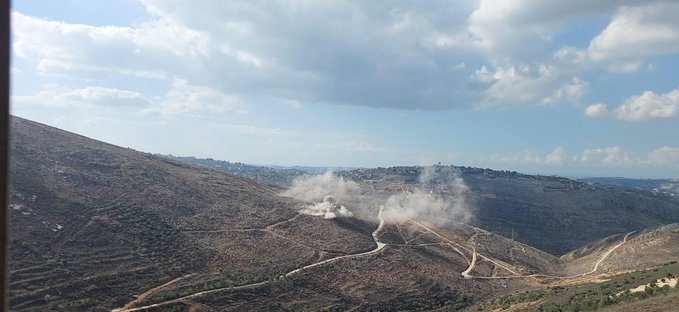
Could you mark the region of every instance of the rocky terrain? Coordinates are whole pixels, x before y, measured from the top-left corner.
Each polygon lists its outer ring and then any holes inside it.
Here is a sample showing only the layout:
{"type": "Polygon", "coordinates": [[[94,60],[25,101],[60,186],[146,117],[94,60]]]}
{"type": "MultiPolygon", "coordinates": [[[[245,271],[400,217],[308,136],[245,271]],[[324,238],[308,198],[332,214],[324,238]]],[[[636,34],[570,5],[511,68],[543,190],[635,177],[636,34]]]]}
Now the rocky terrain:
{"type": "Polygon", "coordinates": [[[500,299],[527,307],[562,301],[579,294],[574,285],[588,285],[619,273],[661,267],[674,270],[670,262],[679,257],[677,225],[658,226],[679,221],[679,203],[669,195],[627,188],[594,185],[567,179],[461,167],[404,167],[350,170],[339,172],[344,197],[333,193],[348,210],[320,210],[335,199],[301,199],[286,188],[100,142],[16,117],[12,119],[11,207],[11,305],[13,310],[118,310],[238,311],[247,310],[487,310],[496,308],[500,299]],[[557,288],[553,298],[543,292],[557,288]]]}

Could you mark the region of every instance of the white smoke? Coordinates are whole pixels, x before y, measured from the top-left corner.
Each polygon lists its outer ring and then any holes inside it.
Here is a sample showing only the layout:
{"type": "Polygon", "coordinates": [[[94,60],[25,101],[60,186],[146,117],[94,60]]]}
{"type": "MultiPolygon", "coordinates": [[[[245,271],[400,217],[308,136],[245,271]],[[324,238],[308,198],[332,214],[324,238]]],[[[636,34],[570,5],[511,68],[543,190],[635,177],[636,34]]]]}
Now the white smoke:
{"type": "Polygon", "coordinates": [[[316,204],[310,204],[300,210],[301,213],[314,216],[321,216],[327,219],[332,219],[338,216],[352,217],[353,213],[343,205],[351,205],[355,204],[360,195],[360,188],[358,184],[350,180],[345,180],[329,171],[320,175],[303,176],[294,180],[292,187],[281,194],[287,196],[306,202],[311,202],[316,204]]]}
{"type": "Polygon", "coordinates": [[[466,200],[465,195],[469,190],[457,169],[451,167],[432,166],[424,168],[419,178],[419,185],[412,191],[406,190],[387,199],[383,216],[387,222],[403,222],[409,219],[421,219],[433,224],[442,224],[448,221],[468,222],[472,216],[470,208],[466,200]]]}
{"type": "Polygon", "coordinates": [[[337,217],[337,215],[348,217],[352,217],[353,213],[344,206],[337,205],[336,200],[332,195],[328,195],[324,197],[322,202],[304,207],[300,212],[304,214],[315,216],[322,216],[326,219],[333,219],[337,217]]]}
{"type": "Polygon", "coordinates": [[[300,213],[331,219],[341,216],[347,217],[374,218],[374,208],[384,204],[385,208],[383,214],[384,221],[399,223],[412,219],[423,220],[432,224],[439,225],[449,221],[468,222],[472,216],[471,210],[465,195],[469,190],[457,169],[452,167],[436,166],[424,167],[420,174],[418,184],[409,184],[403,188],[403,191],[386,198],[378,195],[369,197],[361,196],[361,188],[356,182],[345,179],[330,172],[318,175],[312,175],[301,177],[295,180],[291,188],[280,194],[308,203],[305,207],[300,209],[300,213]]]}

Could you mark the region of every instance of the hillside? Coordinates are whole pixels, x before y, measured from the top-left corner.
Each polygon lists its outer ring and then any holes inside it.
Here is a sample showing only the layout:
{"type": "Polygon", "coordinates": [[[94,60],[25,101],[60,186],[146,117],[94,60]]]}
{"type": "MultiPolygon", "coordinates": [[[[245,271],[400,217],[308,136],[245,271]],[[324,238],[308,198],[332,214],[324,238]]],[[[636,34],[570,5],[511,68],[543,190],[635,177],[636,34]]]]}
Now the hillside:
{"type": "Polygon", "coordinates": [[[568,277],[549,280],[540,287],[528,287],[524,290],[500,295],[480,300],[475,305],[468,307],[465,311],[521,311],[525,312],[566,311],[674,311],[669,307],[675,307],[679,296],[677,281],[679,274],[679,223],[631,232],[623,235],[615,235],[593,242],[564,255],[556,261],[561,269],[558,275],[568,277]],[[589,274],[581,273],[594,271],[589,274]]]}
{"type": "MultiPolygon", "coordinates": [[[[457,252],[439,238],[412,224],[402,227],[411,229],[401,236],[396,225],[387,224],[383,231],[377,232],[377,206],[368,207],[362,218],[325,219],[297,213],[302,203],[279,195],[282,188],[100,142],[20,118],[12,119],[11,252],[11,305],[13,310],[107,310],[159,302],[164,303],[162,310],[173,305],[171,299],[192,296],[193,305],[200,307],[201,301],[212,302],[210,306],[239,310],[245,305],[253,309],[265,309],[278,299],[286,308],[306,310],[331,305],[338,308],[392,306],[396,308],[451,305],[462,307],[469,305],[477,295],[505,281],[466,279],[459,273],[469,267],[470,250],[457,252]],[[388,240],[407,236],[408,243],[391,241],[386,249],[378,239],[388,240]],[[294,273],[306,265],[315,266],[294,273]]],[[[483,274],[506,274],[506,269],[495,267],[493,253],[505,258],[501,244],[476,266],[483,274]]],[[[530,251],[539,266],[554,259],[538,251],[530,251]]],[[[444,234],[459,244],[463,244],[467,232],[444,234]]],[[[520,266],[523,271],[535,270],[530,259],[520,266]]],[[[517,280],[511,287],[519,287],[525,283],[517,280]]],[[[526,246],[517,249],[534,250],[526,246]]]]}
{"type": "MultiPolygon", "coordinates": [[[[620,246],[607,260],[601,267],[601,271],[612,271],[610,272],[637,270],[658,266],[670,262],[679,260],[676,253],[679,249],[679,223],[671,224],[637,231],[629,235],[625,244],[620,246]]],[[[615,235],[586,245],[566,254],[561,257],[565,262],[569,262],[569,269],[573,271],[581,270],[578,266],[579,261],[572,261],[575,259],[598,258],[604,252],[619,242],[622,235],[615,235]]]]}
{"type": "MultiPolygon", "coordinates": [[[[318,253],[267,233],[253,233],[237,229],[262,228],[295,217],[297,203],[279,196],[280,188],[100,142],[23,119],[14,116],[12,120],[11,205],[11,306],[16,310],[48,307],[67,310],[100,307],[114,308],[123,305],[135,294],[179,276],[197,272],[208,272],[223,280],[236,281],[258,279],[318,258],[318,253]],[[258,266],[256,257],[263,253],[268,255],[258,266]]],[[[323,232],[323,236],[303,236],[306,243],[324,249],[347,253],[371,248],[372,241],[369,235],[333,225],[323,232]]],[[[328,227],[325,221],[308,217],[308,228],[328,227]]],[[[291,238],[304,233],[290,233],[291,238]]]]}
{"type": "Polygon", "coordinates": [[[237,176],[243,177],[258,181],[270,183],[282,186],[290,186],[295,178],[308,174],[309,172],[293,168],[258,166],[234,162],[225,161],[206,158],[205,159],[192,157],[165,155],[158,155],[174,160],[190,164],[198,165],[237,176]]]}
{"type": "Polygon", "coordinates": [[[12,119],[11,252],[11,305],[13,310],[181,310],[235,311],[246,310],[416,310],[472,308],[499,296],[566,283],[587,283],[598,274],[652,267],[679,255],[674,226],[637,232],[623,240],[622,234],[676,218],[677,203],[665,195],[624,188],[594,186],[562,178],[531,176],[472,168],[434,167],[428,169],[405,167],[342,171],[343,178],[327,174],[306,184],[321,187],[329,178],[343,187],[334,194],[352,213],[317,214],[313,207],[331,202],[325,189],[317,198],[295,199],[296,183],[289,189],[104,143],[16,117],[12,119]],[[596,241],[560,258],[557,254],[596,241]]]}
{"type": "MultiPolygon", "coordinates": [[[[679,200],[672,195],[672,180],[647,180],[594,178],[581,180],[575,180],[559,177],[520,174],[515,172],[463,167],[450,167],[458,171],[470,189],[469,196],[475,207],[473,224],[501,235],[515,239],[553,254],[560,255],[593,241],[612,235],[656,226],[670,222],[679,222],[679,200]]],[[[295,178],[303,176],[304,172],[292,169],[261,167],[206,159],[199,159],[178,156],[177,160],[203,165],[236,175],[285,186],[289,186],[295,178]]],[[[363,169],[338,171],[339,174],[361,183],[364,188],[379,181],[414,186],[421,171],[420,167],[396,167],[392,168],[363,169]]]]}
{"type": "MultiPolygon", "coordinates": [[[[474,218],[470,221],[473,225],[506,237],[513,237],[518,241],[558,256],[591,242],[608,236],[679,221],[679,201],[666,194],[624,187],[595,185],[559,177],[528,175],[512,172],[463,167],[451,167],[459,172],[469,189],[467,193],[468,200],[474,204],[474,218]]],[[[422,171],[422,167],[393,167],[350,171],[343,174],[351,179],[371,183],[378,181],[388,181],[393,184],[403,184],[406,188],[418,184],[418,177],[422,171]]]]}
{"type": "MultiPolygon", "coordinates": [[[[608,179],[596,179],[574,180],[568,178],[521,174],[513,172],[450,166],[459,172],[470,189],[469,196],[475,207],[473,224],[501,235],[515,239],[553,254],[560,255],[593,241],[612,235],[656,226],[670,222],[679,222],[679,200],[672,195],[671,180],[652,180],[610,179],[619,183],[607,183],[608,179]]],[[[260,167],[207,159],[197,159],[189,157],[176,157],[181,161],[199,164],[236,175],[289,187],[294,179],[305,175],[302,171],[291,169],[260,167]]],[[[392,168],[362,169],[338,171],[338,174],[361,183],[365,187],[378,182],[415,185],[422,169],[418,167],[396,167],[392,168]]]]}
{"type": "Polygon", "coordinates": [[[679,180],[673,179],[637,179],[609,177],[595,177],[591,178],[587,178],[577,179],[580,181],[608,185],[624,186],[627,187],[667,193],[673,196],[679,196],[679,180]]]}

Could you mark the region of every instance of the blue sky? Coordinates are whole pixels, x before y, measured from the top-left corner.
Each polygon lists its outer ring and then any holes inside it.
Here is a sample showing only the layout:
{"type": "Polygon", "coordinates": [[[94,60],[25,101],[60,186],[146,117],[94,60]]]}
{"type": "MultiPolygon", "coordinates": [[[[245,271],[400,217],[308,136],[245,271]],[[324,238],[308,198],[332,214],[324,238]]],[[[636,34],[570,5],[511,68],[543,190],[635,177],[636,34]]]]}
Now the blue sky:
{"type": "Polygon", "coordinates": [[[679,2],[667,0],[635,0],[394,1],[390,2],[356,1],[162,1],[158,0],[76,1],[43,1],[13,1],[12,113],[104,141],[148,152],[203,157],[258,164],[365,167],[441,163],[571,176],[679,177],[679,19],[679,2]]]}

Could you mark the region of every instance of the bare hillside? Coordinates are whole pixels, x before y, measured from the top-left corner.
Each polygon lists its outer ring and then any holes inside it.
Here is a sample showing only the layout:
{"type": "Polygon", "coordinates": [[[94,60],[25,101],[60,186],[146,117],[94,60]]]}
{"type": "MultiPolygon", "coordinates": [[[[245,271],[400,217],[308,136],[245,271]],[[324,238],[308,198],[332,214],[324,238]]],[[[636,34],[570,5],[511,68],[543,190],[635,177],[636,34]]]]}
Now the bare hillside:
{"type": "Polygon", "coordinates": [[[325,256],[318,251],[346,253],[370,249],[373,243],[368,233],[347,229],[329,221],[309,218],[305,221],[309,229],[323,228],[317,235],[290,232],[285,239],[266,231],[268,226],[297,217],[297,202],[278,196],[281,188],[189,165],[100,142],[23,119],[14,116],[12,121],[11,204],[11,305],[15,310],[45,308],[68,310],[99,307],[116,308],[128,302],[133,295],[177,277],[198,272],[213,274],[221,280],[239,283],[248,280],[258,280],[325,256]]]}
{"type": "Polygon", "coordinates": [[[678,203],[661,195],[621,188],[602,188],[565,179],[521,175],[469,168],[449,168],[453,175],[441,175],[423,182],[421,168],[407,167],[343,172],[345,187],[355,193],[350,212],[308,211],[320,203],[292,198],[284,188],[108,144],[16,117],[12,118],[11,211],[11,304],[13,310],[108,310],[127,311],[168,309],[219,311],[266,310],[418,310],[471,308],[502,295],[565,284],[581,283],[627,270],[648,268],[678,256],[676,225],[632,233],[646,226],[675,219],[678,203]],[[605,237],[616,234],[557,258],[558,251],[605,237]]]}

